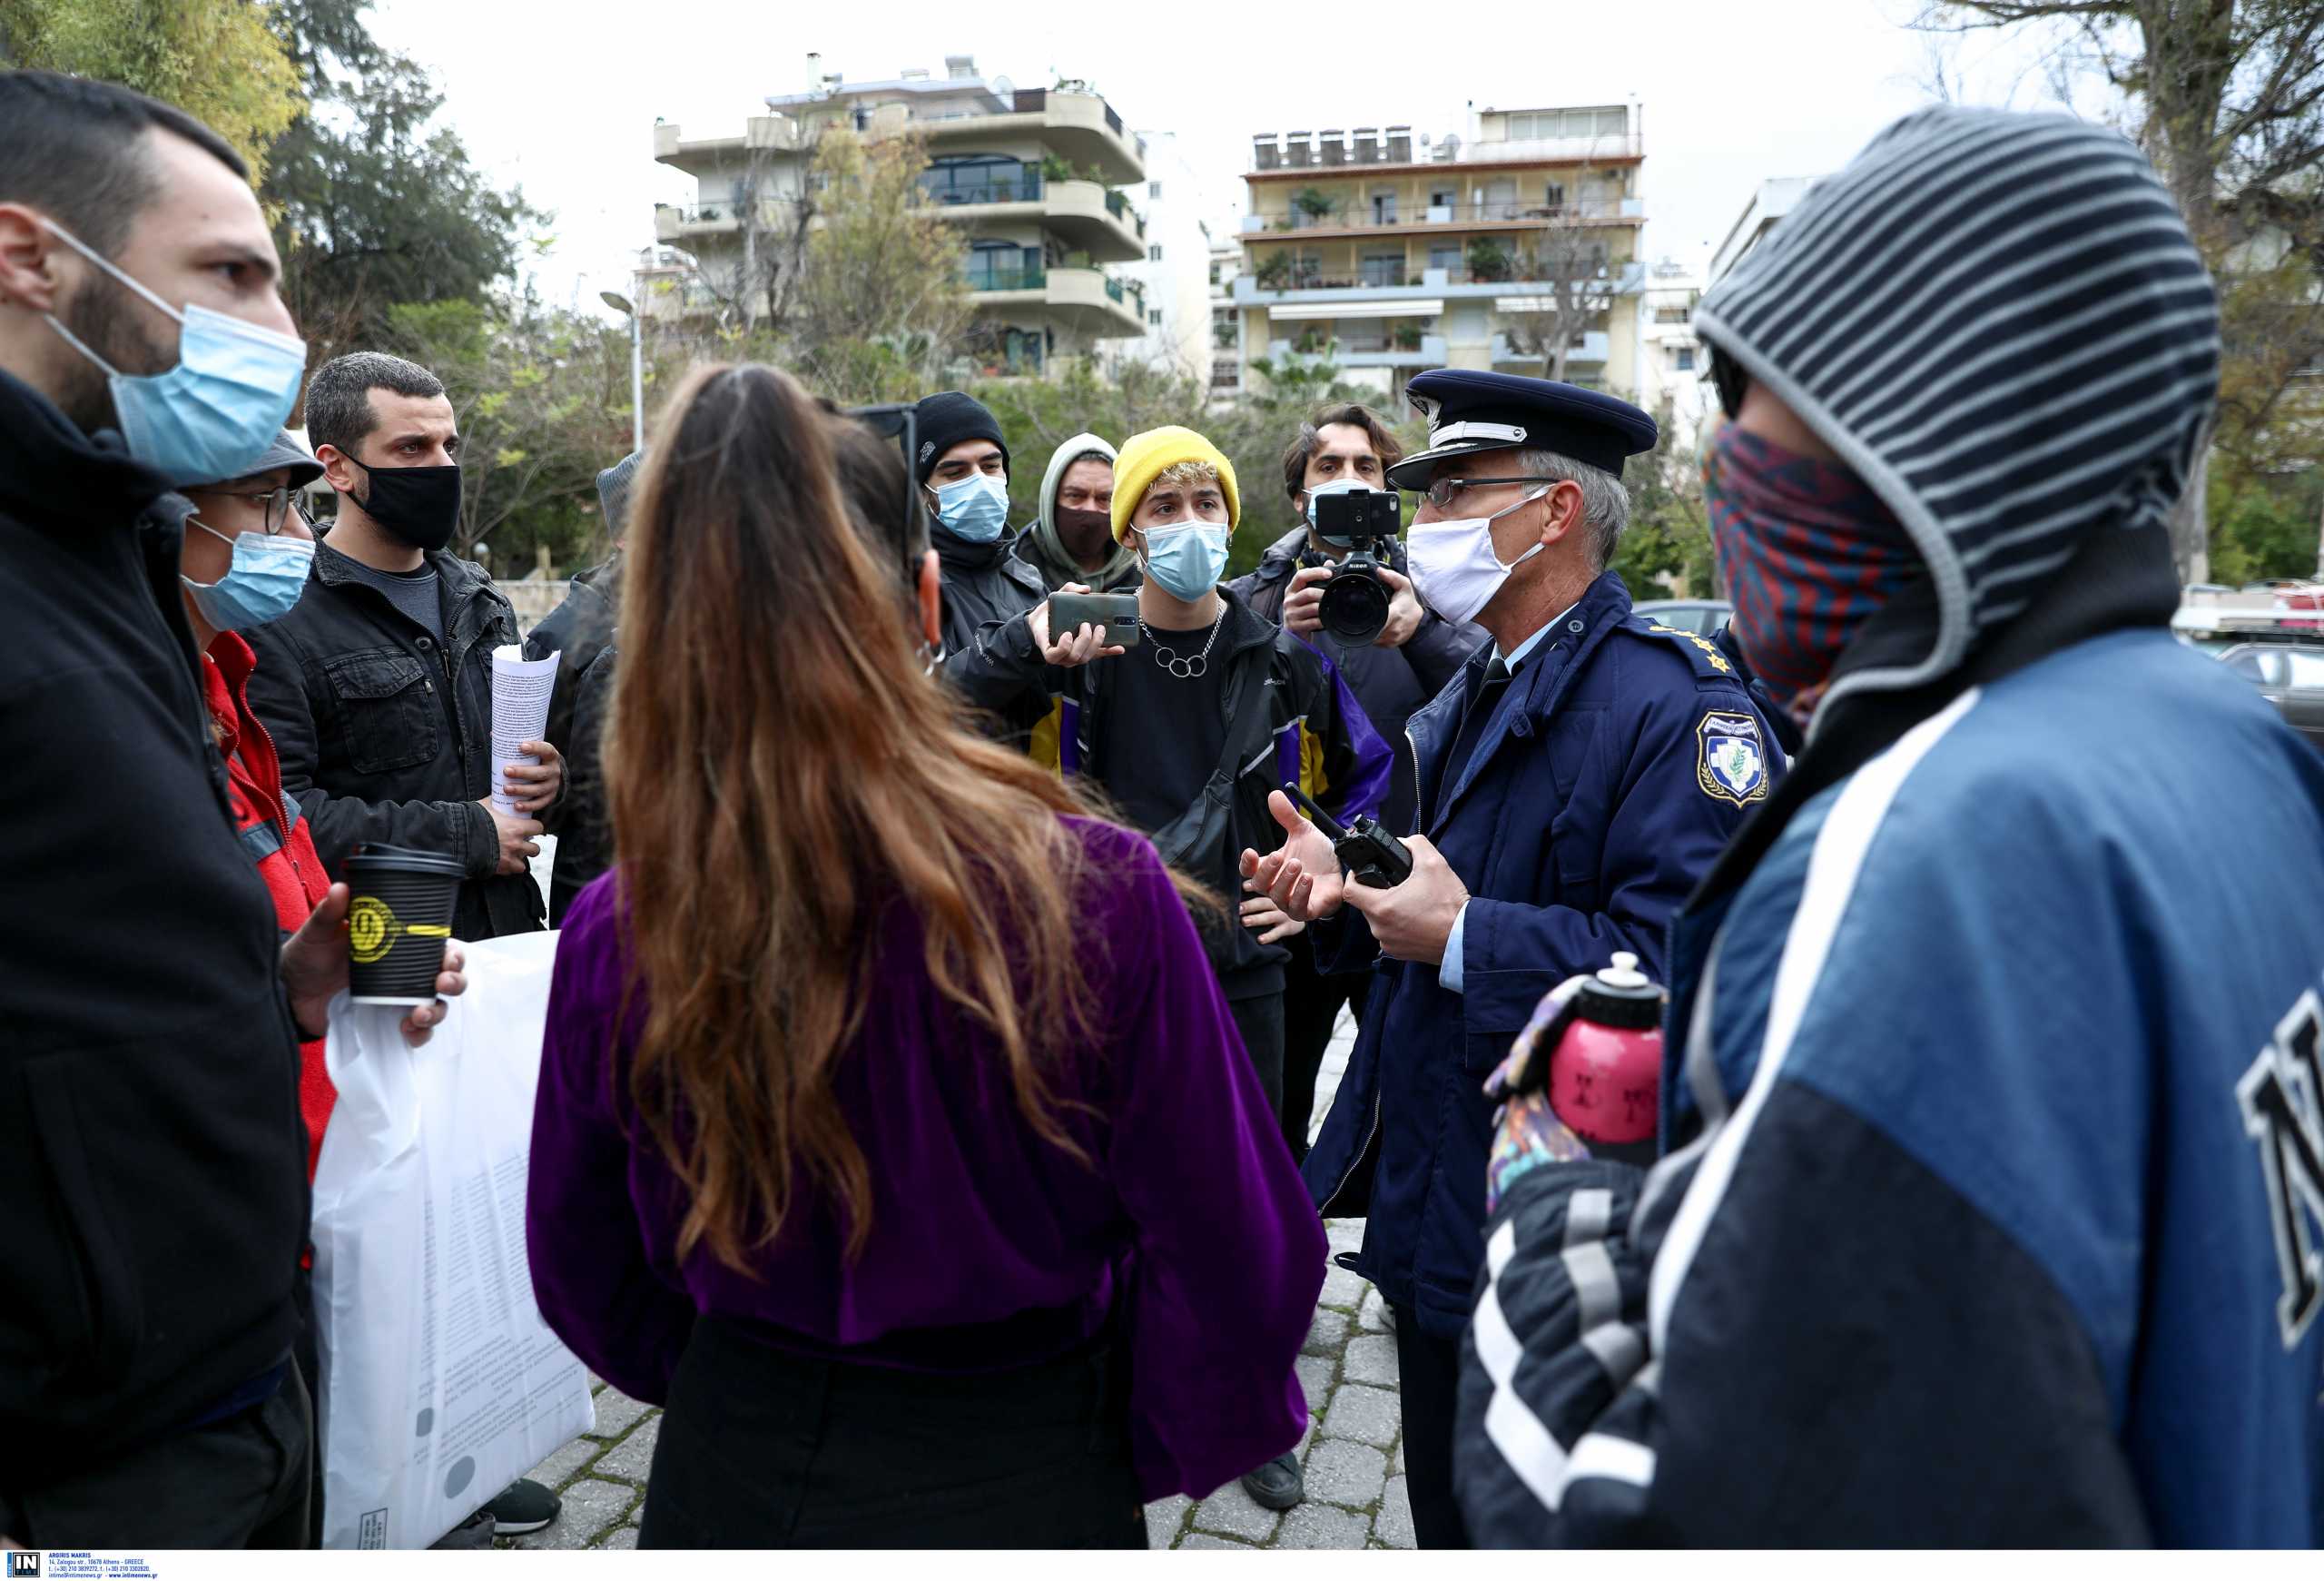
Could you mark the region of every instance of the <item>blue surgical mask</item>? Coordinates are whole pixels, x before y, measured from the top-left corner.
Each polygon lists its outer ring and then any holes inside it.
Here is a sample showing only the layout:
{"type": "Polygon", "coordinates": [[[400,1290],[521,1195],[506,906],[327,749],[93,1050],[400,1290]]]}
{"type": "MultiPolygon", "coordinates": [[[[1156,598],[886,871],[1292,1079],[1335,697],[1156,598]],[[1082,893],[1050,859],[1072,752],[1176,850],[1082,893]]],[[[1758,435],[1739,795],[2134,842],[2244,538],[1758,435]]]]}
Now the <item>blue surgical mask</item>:
{"type": "Polygon", "coordinates": [[[311,539],[244,531],[231,540],[196,519],[188,518],[186,525],[231,543],[234,555],[228,573],[213,584],[203,585],[181,576],[204,621],[218,631],[244,630],[279,619],[295,606],[308,580],[315,547],[311,539]]]}
{"type": "Polygon", "coordinates": [[[178,311],[54,223],[44,221],[50,231],[102,271],[181,324],[179,365],[155,376],[125,375],[113,368],[72,333],[52,314],[44,316],[60,337],[108,375],[115,412],[131,456],[183,487],[245,473],[272,442],[296,401],[307,355],[305,343],[196,304],[178,311]]]}
{"type": "Polygon", "coordinates": [[[997,540],[1005,527],[1009,500],[1005,479],[979,471],[967,478],[936,489],[940,523],[950,532],[967,542],[982,543],[997,540]]]}
{"type": "Polygon", "coordinates": [[[1317,511],[1316,501],[1321,496],[1354,492],[1378,492],[1372,485],[1357,479],[1344,479],[1326,483],[1309,490],[1305,518],[1309,528],[1315,530],[1324,542],[1342,548],[1352,547],[1353,539],[1342,535],[1323,534],[1316,527],[1317,511]]]}
{"type": "Polygon", "coordinates": [[[1226,524],[1197,521],[1187,525],[1146,530],[1147,574],[1172,596],[1187,602],[1196,601],[1215,587],[1227,564],[1229,529],[1226,524]]]}

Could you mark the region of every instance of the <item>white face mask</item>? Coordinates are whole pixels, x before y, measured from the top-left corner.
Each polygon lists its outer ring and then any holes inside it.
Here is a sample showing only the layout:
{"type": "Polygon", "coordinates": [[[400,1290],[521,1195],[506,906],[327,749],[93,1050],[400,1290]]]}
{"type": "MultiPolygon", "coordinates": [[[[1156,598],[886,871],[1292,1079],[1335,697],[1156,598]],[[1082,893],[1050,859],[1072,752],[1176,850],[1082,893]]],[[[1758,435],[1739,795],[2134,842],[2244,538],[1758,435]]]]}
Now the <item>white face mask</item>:
{"type": "Polygon", "coordinates": [[[1546,547],[1540,540],[1507,566],[1498,560],[1490,529],[1492,522],[1542,498],[1550,489],[1546,485],[1493,516],[1413,523],[1408,530],[1405,546],[1412,578],[1421,600],[1443,618],[1457,624],[1474,620],[1517,567],[1546,547]]]}

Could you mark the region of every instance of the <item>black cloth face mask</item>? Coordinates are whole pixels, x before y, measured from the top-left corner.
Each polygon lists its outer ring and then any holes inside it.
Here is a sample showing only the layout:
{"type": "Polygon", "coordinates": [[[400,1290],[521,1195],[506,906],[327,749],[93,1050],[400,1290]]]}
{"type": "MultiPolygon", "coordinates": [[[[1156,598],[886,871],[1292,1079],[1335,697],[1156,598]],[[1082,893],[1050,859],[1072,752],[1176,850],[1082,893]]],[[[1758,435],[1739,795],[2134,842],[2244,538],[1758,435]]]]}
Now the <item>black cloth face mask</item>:
{"type": "Polygon", "coordinates": [[[359,501],[367,515],[409,545],[424,551],[440,550],[448,545],[458,524],[462,494],[461,469],[457,464],[433,467],[374,469],[350,457],[350,461],[364,471],[369,483],[369,497],[359,501]]]}

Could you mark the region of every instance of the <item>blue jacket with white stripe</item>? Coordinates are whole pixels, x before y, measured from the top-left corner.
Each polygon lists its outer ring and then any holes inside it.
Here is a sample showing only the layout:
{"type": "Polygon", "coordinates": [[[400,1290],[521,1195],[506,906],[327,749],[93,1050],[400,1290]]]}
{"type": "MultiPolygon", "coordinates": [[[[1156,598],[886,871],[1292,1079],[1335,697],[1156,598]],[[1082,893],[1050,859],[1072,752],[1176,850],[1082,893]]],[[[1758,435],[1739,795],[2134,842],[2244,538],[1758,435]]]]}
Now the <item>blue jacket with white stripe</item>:
{"type": "MultiPolygon", "coordinates": [[[[2167,191],[2124,139],[2070,118],[1944,108],[1905,118],[1817,191],[1706,298],[1696,317],[1728,407],[1764,389],[1883,498],[1926,563],[1846,641],[1793,770],[1678,916],[1671,938],[1661,1160],[1646,1174],[1603,1162],[1541,1166],[1511,1183],[1493,1224],[1464,1361],[1458,1487],[1473,1537],[1493,1544],[1678,1542],[1719,1546],[2311,1546],[2324,1497],[2324,764],[2239,679],[2166,635],[2179,596],[2169,523],[2204,450],[2220,351],[2211,285],[2167,191]]],[[[1813,593],[1778,588],[1800,620],[1813,593]]]]}
{"type": "Polygon", "coordinates": [[[1473,1537],[1495,1544],[1668,1541],[1719,1546],[1998,1544],[2307,1545],[2316,1541],[2324,1390],[2324,765],[2245,685],[2160,632],[2127,632],[2081,645],[1954,701],[1851,776],[1808,797],[1742,886],[1683,916],[1674,942],[1680,980],[1666,1085],[1673,1136],[1712,1123],[1658,1167],[1638,1217],[1639,1174],[1608,1163],[1541,1170],[1519,1181],[1492,1227],[1465,1385],[1461,1476],[1473,1537]]]}

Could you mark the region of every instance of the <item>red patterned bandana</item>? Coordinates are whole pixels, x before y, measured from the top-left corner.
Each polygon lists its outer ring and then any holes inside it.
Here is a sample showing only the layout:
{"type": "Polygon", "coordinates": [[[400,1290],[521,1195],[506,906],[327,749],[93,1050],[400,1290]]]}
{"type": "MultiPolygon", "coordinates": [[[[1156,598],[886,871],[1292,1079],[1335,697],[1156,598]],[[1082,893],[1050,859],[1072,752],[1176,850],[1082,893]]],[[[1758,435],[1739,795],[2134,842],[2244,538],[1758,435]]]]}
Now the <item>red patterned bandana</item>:
{"type": "Polygon", "coordinates": [[[1896,516],[1856,472],[1839,464],[1787,451],[1728,422],[1720,428],[1705,459],[1705,485],[1716,558],[1734,609],[1731,627],[1745,658],[1777,702],[1805,728],[1842,652],[1866,618],[1886,602],[1921,563],[1920,553],[1896,516]]]}

